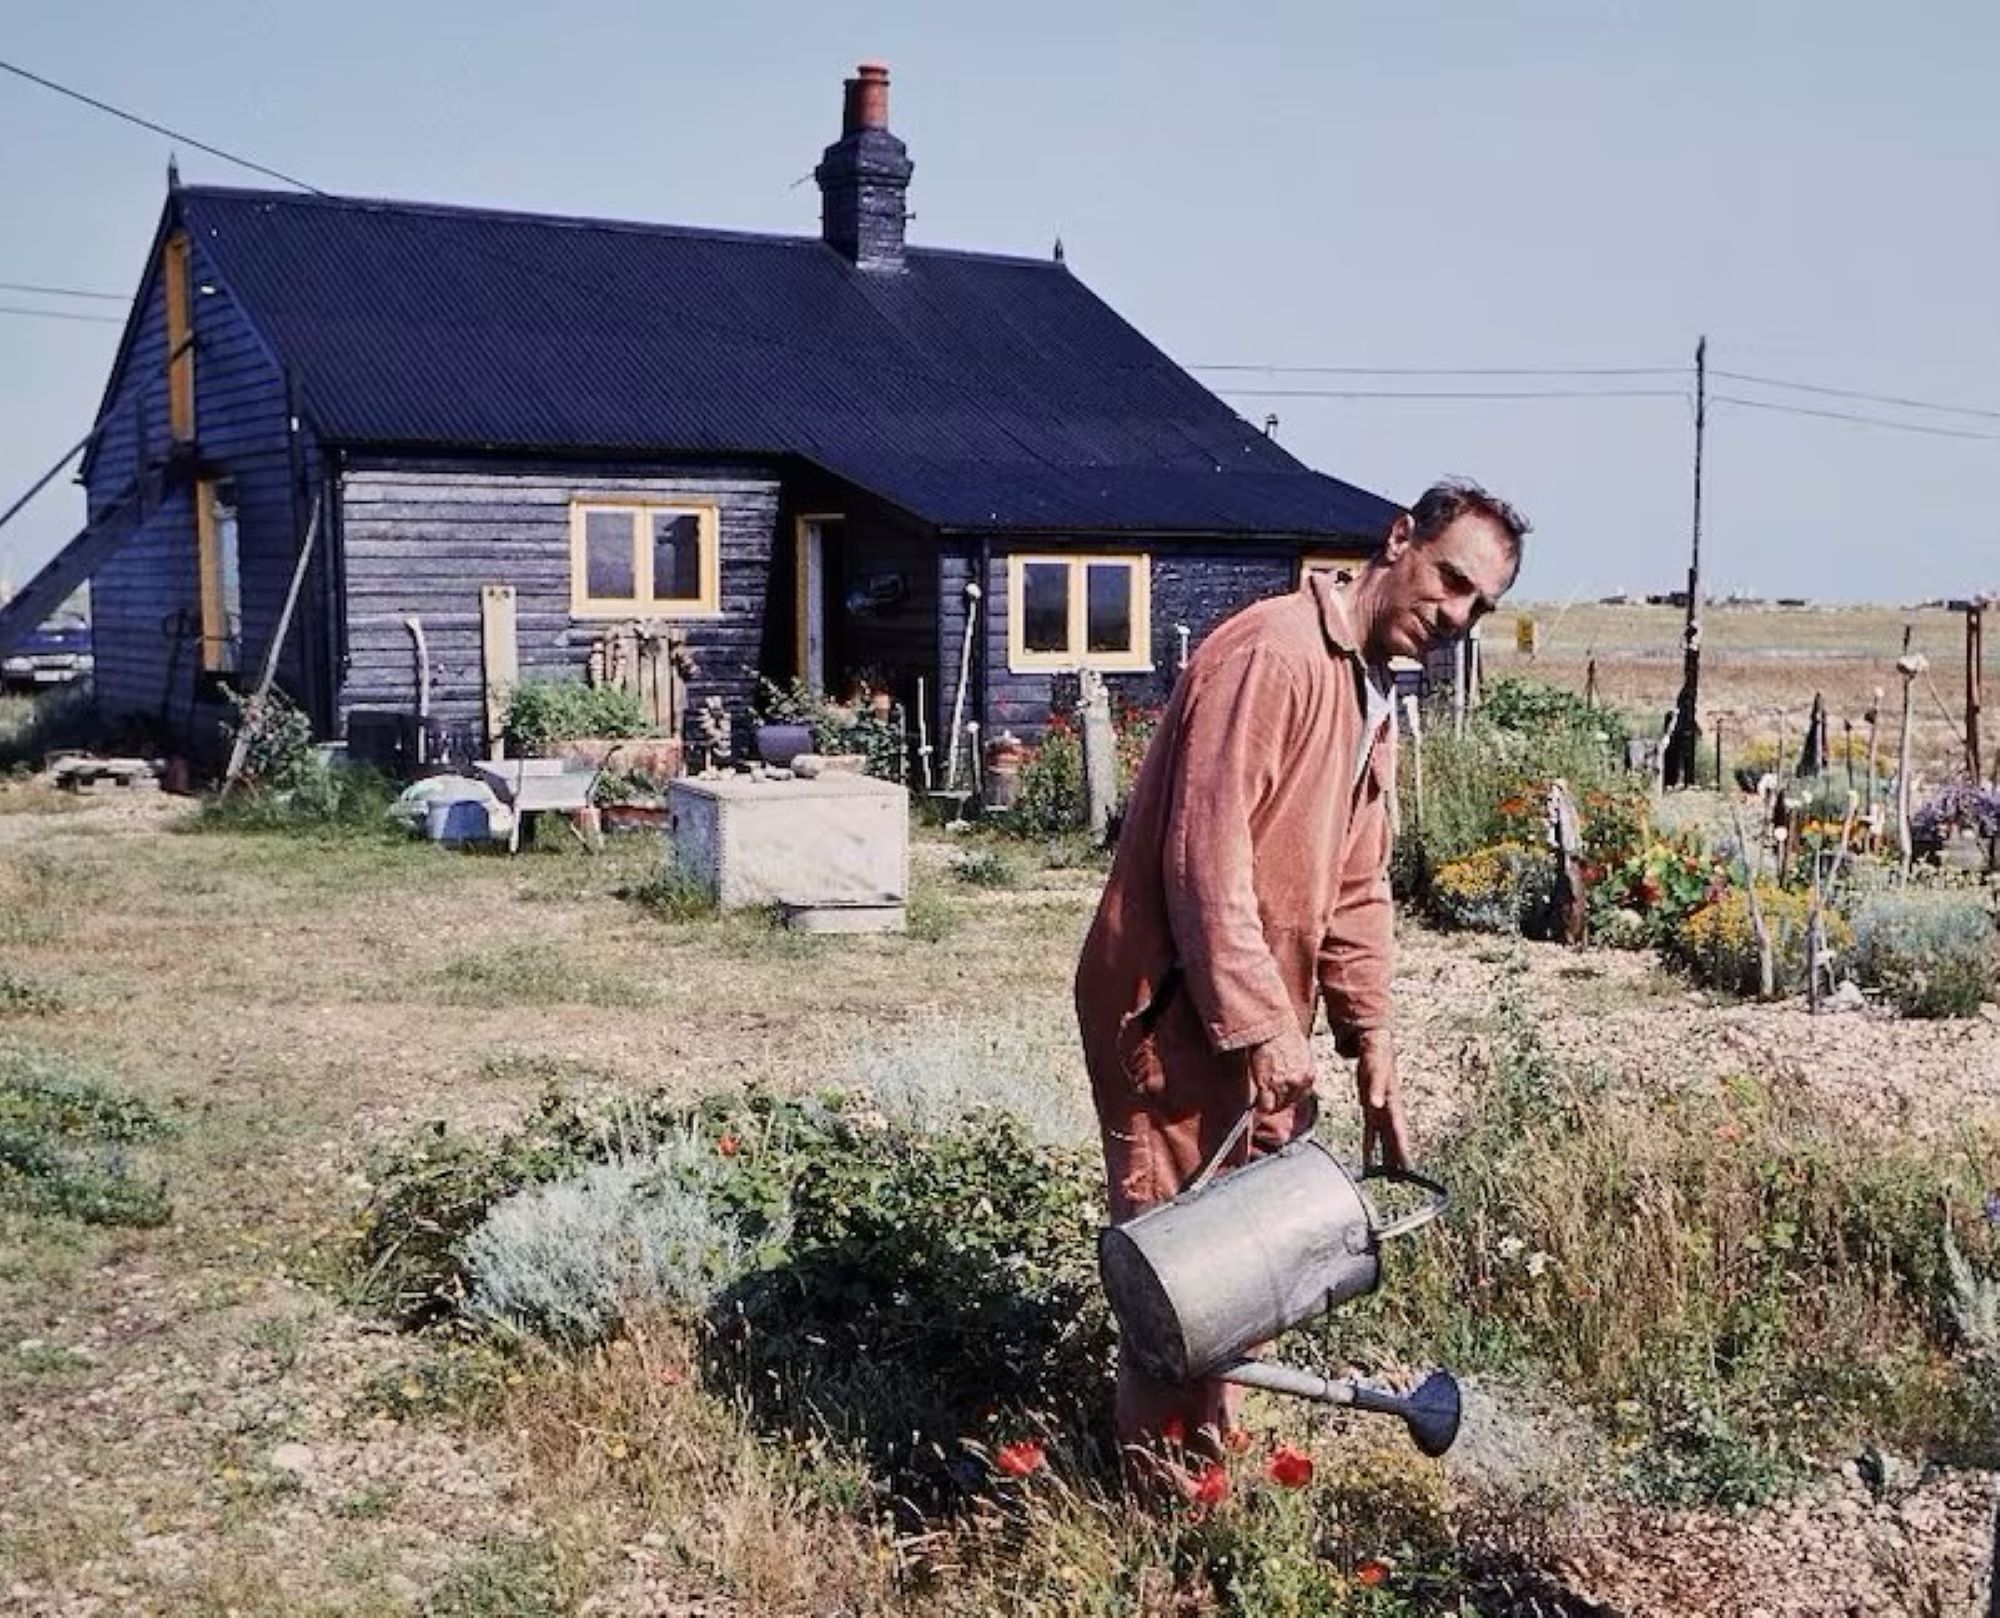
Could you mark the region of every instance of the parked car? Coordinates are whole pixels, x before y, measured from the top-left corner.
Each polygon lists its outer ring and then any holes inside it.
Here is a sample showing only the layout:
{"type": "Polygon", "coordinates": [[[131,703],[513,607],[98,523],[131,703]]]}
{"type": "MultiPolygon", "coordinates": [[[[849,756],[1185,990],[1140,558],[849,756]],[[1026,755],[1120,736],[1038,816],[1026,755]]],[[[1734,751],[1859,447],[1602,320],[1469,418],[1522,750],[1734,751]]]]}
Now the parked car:
{"type": "Polygon", "coordinates": [[[91,674],[94,665],[90,626],[80,621],[48,623],[29,634],[0,665],[0,690],[30,691],[68,685],[91,674]]]}

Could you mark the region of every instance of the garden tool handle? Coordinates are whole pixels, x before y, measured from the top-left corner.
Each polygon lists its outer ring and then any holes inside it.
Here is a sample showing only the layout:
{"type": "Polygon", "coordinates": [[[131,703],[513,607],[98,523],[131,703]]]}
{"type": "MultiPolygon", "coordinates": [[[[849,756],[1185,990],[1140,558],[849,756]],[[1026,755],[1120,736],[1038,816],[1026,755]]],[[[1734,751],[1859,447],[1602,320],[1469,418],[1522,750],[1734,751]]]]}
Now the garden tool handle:
{"type": "Polygon", "coordinates": [[[1449,1206],[1449,1192],[1441,1182],[1410,1170],[1370,1166],[1364,1168],[1360,1178],[1364,1183],[1370,1180],[1385,1180],[1391,1183],[1413,1186],[1428,1193],[1429,1200],[1422,1206],[1407,1214],[1379,1226],[1374,1233],[1378,1241],[1384,1241],[1412,1233],[1435,1221],[1449,1206]]]}

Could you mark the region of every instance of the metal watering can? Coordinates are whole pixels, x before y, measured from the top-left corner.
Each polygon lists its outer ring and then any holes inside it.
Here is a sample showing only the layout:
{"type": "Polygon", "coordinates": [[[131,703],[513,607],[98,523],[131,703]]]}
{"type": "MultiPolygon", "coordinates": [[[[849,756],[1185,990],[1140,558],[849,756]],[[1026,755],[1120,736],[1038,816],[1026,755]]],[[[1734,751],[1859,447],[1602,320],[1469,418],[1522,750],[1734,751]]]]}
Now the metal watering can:
{"type": "Polygon", "coordinates": [[[1379,1285],[1381,1243],[1428,1225],[1444,1210],[1449,1196],[1438,1182],[1407,1171],[1364,1171],[1360,1178],[1412,1185],[1428,1193],[1428,1203],[1401,1218],[1382,1222],[1357,1181],[1309,1131],[1278,1150],[1218,1178],[1217,1169],[1244,1136],[1254,1116],[1248,1111],[1188,1188],[1175,1197],[1099,1234],[1100,1274],[1127,1351],[1148,1374],[1174,1384],[1209,1377],[1404,1419],[1415,1446],[1429,1457],[1443,1454],[1456,1439],[1460,1420],[1460,1391],[1450,1373],[1437,1369],[1407,1396],[1246,1356],[1246,1351],[1379,1285]]]}

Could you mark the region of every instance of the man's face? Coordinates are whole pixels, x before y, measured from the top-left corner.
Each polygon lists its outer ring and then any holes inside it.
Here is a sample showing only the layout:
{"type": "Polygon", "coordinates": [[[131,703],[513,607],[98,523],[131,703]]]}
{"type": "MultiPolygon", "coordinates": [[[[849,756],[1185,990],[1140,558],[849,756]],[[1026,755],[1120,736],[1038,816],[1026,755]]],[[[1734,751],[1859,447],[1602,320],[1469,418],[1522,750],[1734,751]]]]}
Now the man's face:
{"type": "Polygon", "coordinates": [[[1466,512],[1425,542],[1413,541],[1411,519],[1404,514],[1392,528],[1382,556],[1386,571],[1380,610],[1367,652],[1372,662],[1398,656],[1421,659],[1438,646],[1448,643],[1493,609],[1514,580],[1515,568],[1506,531],[1488,516],[1466,512]]]}

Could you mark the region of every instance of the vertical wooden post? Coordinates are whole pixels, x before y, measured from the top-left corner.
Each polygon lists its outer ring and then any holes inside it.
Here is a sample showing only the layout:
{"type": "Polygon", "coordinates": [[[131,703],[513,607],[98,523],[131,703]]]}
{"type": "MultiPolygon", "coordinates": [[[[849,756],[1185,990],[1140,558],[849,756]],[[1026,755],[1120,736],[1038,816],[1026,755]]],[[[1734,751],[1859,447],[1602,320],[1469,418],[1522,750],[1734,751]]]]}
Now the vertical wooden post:
{"type": "Polygon", "coordinates": [[[1701,585],[1700,578],[1703,462],[1706,392],[1706,336],[1698,342],[1696,353],[1696,411],[1694,447],[1692,540],[1683,641],[1684,657],[1683,680],[1670,733],[1663,776],[1664,785],[1690,788],[1695,784],[1698,738],[1698,707],[1701,637],[1701,585]]]}
{"type": "Polygon", "coordinates": [[[1425,829],[1426,809],[1423,736],[1420,703],[1415,695],[1407,695],[1403,698],[1411,739],[1411,755],[1413,767],[1414,819],[1416,833],[1421,841],[1425,829]]]}
{"type": "Polygon", "coordinates": [[[502,736],[506,706],[513,687],[519,682],[516,591],[512,585],[490,584],[481,588],[481,618],[485,740],[489,757],[504,757],[502,736]]]}
{"type": "Polygon", "coordinates": [[[1983,601],[1973,601],[1966,604],[1965,721],[1967,762],[1971,780],[1976,784],[1982,777],[1982,751],[1980,730],[1983,690],[1983,601]]]}
{"type": "Polygon", "coordinates": [[[1902,881],[1907,882],[1913,863],[1913,846],[1910,766],[1912,746],[1911,730],[1914,680],[1929,667],[1923,654],[1905,654],[1896,665],[1903,682],[1901,728],[1896,786],[1896,805],[1899,864],[1902,881]]]}
{"type": "Polygon", "coordinates": [[[1116,792],[1116,744],[1108,688],[1101,674],[1087,669],[1080,673],[1080,700],[1087,829],[1094,843],[1106,838],[1116,792]]]}
{"type": "Polygon", "coordinates": [[[1878,752],[1880,713],[1885,689],[1879,686],[1873,689],[1870,705],[1864,716],[1868,729],[1865,792],[1865,812],[1872,817],[1876,806],[1878,767],[1878,752]]]}

